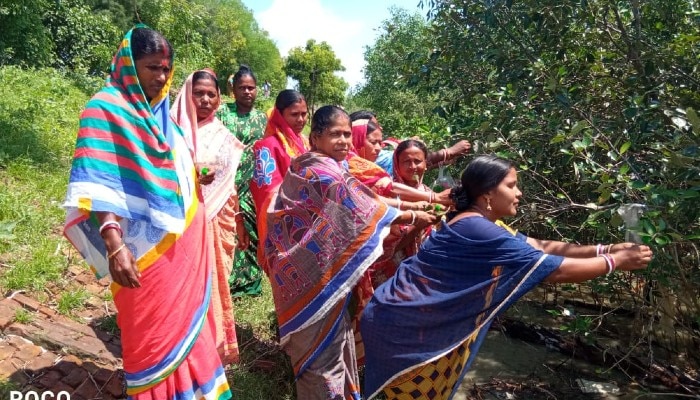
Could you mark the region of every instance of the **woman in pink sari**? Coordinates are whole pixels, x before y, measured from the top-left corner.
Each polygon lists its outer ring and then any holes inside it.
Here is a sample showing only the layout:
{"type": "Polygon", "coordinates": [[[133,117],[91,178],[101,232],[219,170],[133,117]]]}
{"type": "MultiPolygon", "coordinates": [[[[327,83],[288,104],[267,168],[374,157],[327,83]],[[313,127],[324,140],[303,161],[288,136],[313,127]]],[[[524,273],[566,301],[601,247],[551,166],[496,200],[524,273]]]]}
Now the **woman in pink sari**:
{"type": "MultiPolygon", "coordinates": [[[[280,92],[276,98],[275,105],[269,118],[264,138],[256,142],[253,147],[255,167],[250,186],[258,218],[257,222],[258,236],[262,241],[266,234],[267,225],[266,216],[270,200],[279,187],[291,164],[291,160],[307,152],[309,148],[308,140],[301,134],[306,124],[308,113],[307,105],[304,96],[297,91],[288,89],[280,92]]],[[[266,263],[262,255],[264,246],[262,242],[258,248],[258,257],[261,267],[266,271],[266,263]]]]}
{"type": "Polygon", "coordinates": [[[171,116],[184,129],[192,134],[195,150],[195,162],[201,174],[202,191],[207,217],[208,243],[215,267],[212,272],[212,297],[211,304],[216,328],[214,334],[218,353],[224,365],[238,361],[238,348],[232,302],[228,287],[228,278],[231,273],[233,257],[238,235],[240,248],[247,244],[245,238],[247,234],[242,222],[234,180],[244,147],[214,115],[220,104],[220,96],[217,79],[213,71],[207,69],[194,72],[186,80],[171,110],[171,116]]]}

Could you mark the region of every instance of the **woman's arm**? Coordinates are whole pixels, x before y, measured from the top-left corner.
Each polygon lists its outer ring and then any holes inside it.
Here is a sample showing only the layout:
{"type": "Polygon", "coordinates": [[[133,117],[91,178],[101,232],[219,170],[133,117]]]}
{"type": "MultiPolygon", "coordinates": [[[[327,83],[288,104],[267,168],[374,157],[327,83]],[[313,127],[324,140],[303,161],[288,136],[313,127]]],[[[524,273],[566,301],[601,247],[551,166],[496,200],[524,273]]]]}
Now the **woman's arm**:
{"type": "MultiPolygon", "coordinates": [[[[607,260],[602,256],[598,257],[594,256],[587,258],[577,258],[565,257],[558,269],[551,273],[545,280],[546,282],[573,283],[585,281],[612,272],[607,260]]],[[[624,248],[619,248],[612,253],[605,255],[611,259],[613,269],[628,271],[646,268],[653,255],[652,251],[648,246],[632,244],[624,248]]],[[[596,246],[587,246],[595,248],[596,246]]]]}
{"type": "Polygon", "coordinates": [[[528,237],[526,242],[535,248],[549,254],[553,254],[573,258],[581,258],[596,257],[596,245],[581,245],[551,240],[544,240],[528,237]]]}
{"type": "Polygon", "coordinates": [[[138,278],[142,276],[138,270],[134,256],[122,240],[122,233],[121,228],[117,229],[111,229],[107,226],[118,224],[116,214],[109,212],[95,212],[101,228],[100,234],[104,240],[107,252],[110,274],[114,282],[124,287],[136,288],[141,286],[138,278]]]}

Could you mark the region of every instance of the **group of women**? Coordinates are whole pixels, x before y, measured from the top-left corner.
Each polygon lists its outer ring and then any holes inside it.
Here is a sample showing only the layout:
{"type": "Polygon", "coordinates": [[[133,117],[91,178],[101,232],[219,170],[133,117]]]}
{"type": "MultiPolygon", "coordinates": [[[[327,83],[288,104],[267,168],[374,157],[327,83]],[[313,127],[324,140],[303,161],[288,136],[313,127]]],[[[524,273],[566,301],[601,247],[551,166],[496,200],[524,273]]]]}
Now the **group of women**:
{"type": "Polygon", "coordinates": [[[100,277],[110,275],[120,325],[127,394],[136,399],[194,398],[223,399],[232,397],[222,366],[237,360],[238,352],[231,294],[259,294],[262,268],[270,280],[280,330],[280,344],[293,363],[298,399],[360,399],[359,366],[365,364],[365,391],[371,398],[382,390],[388,398],[449,398],[466,372],[494,316],[541,281],[576,282],[614,271],[644,268],[652,257],[650,248],[629,243],[606,246],[583,246],[529,238],[500,223],[501,218],[515,215],[520,197],[515,169],[508,161],[492,156],[478,156],[467,167],[457,188],[436,193],[422,183],[425,170],[469,150],[467,142],[431,153],[420,140],[406,140],[390,151],[382,149],[382,129],[373,114],[348,114],[337,106],[322,106],[312,115],[309,138],[302,134],[309,115],[303,94],[292,90],[280,91],[269,117],[254,109],[257,81],[249,68],[243,67],[226,82],[236,101],[222,105],[217,76],[209,69],[190,74],[170,110],[168,95],[172,78],[173,51],[166,38],[142,25],[127,33],[116,54],[105,87],[90,100],[82,114],[66,202],[68,216],[64,233],[100,277]],[[436,203],[454,209],[442,223],[436,203]],[[374,161],[390,159],[385,170],[374,161]]]}

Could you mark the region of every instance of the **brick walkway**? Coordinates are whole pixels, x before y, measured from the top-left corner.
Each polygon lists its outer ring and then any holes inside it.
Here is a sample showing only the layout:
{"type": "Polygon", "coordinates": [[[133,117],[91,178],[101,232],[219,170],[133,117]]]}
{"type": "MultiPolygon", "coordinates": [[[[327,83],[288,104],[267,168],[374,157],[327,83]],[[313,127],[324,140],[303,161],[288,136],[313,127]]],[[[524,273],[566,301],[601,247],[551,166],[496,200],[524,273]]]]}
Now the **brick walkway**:
{"type": "Polygon", "coordinates": [[[99,329],[95,321],[114,313],[113,303],[105,300],[108,289],[106,283],[99,282],[85,269],[78,267],[70,267],[68,274],[69,281],[90,293],[86,308],[79,311],[78,316],[90,322],[83,324],[59,314],[53,309],[21,293],[16,293],[0,301],[0,380],[9,381],[11,386],[24,392],[34,391],[40,394],[49,391],[57,394],[62,391],[69,392],[71,400],[110,399],[125,398],[121,362],[121,348],[118,337],[99,329]],[[23,309],[29,312],[31,320],[25,323],[16,322],[16,317],[23,309]]]}

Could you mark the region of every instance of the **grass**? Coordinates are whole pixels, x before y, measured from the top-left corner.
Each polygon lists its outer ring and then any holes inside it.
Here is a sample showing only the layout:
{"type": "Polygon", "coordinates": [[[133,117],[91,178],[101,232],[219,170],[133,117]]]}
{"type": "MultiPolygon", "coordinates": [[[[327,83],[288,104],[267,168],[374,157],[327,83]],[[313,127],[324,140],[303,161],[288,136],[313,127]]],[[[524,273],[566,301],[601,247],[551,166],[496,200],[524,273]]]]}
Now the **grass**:
{"type": "Polygon", "coordinates": [[[239,347],[241,355],[239,363],[229,367],[227,374],[235,398],[241,400],[287,400],[294,399],[294,391],[293,374],[290,362],[278,345],[277,330],[277,323],[269,281],[263,277],[263,291],[261,296],[255,297],[245,297],[235,300],[234,307],[239,347]]]}
{"type": "Polygon", "coordinates": [[[73,316],[75,311],[83,309],[88,298],[89,294],[86,290],[82,288],[78,288],[78,289],[66,291],[61,294],[58,301],[57,305],[57,309],[59,313],[69,316],[73,316]]]}
{"type": "Polygon", "coordinates": [[[16,310],[14,317],[14,321],[22,324],[26,324],[30,323],[33,319],[33,314],[29,311],[25,309],[21,308],[21,309],[16,310]]]}
{"type": "Polygon", "coordinates": [[[67,265],[66,258],[61,251],[68,243],[60,236],[65,213],[61,207],[65,194],[79,114],[89,97],[84,88],[75,84],[72,80],[52,69],[35,70],[24,70],[14,67],[1,67],[0,72],[0,227],[4,228],[0,240],[0,287],[3,291],[16,290],[42,291],[47,283],[59,281],[67,265]]]}

